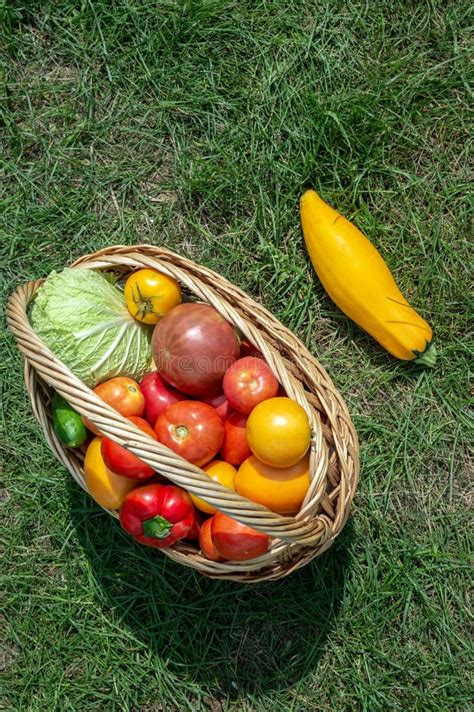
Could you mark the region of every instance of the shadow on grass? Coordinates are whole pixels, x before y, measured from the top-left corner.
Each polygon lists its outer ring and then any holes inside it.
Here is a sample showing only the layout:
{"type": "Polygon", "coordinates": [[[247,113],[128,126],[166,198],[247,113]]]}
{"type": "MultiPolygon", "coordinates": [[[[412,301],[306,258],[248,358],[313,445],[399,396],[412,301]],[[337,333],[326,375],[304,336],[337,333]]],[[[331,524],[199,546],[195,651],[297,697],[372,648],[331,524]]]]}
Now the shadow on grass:
{"type": "Polygon", "coordinates": [[[170,671],[204,686],[213,697],[234,697],[242,693],[256,694],[288,687],[308,674],[316,667],[339,610],[350,565],[352,530],[350,521],[331,549],[301,570],[278,582],[247,585],[208,579],[171,561],[160,552],[137,545],[121,530],[117,521],[99,509],[71,481],[70,490],[71,514],[79,540],[88,558],[103,604],[111,607],[123,626],[160,658],[170,671]]]}

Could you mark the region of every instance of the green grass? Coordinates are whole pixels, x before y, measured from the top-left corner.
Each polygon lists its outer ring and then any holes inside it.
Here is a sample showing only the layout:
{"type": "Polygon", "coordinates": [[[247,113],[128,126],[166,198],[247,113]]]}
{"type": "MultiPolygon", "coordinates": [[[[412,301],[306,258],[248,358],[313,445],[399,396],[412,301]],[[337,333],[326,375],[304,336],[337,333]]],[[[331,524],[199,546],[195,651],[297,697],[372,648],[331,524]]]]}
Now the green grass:
{"type": "Polygon", "coordinates": [[[391,710],[467,710],[469,706],[469,548],[468,544],[469,462],[468,373],[469,353],[469,143],[468,6],[460,1],[382,2],[270,0],[160,2],[87,0],[83,2],[3,2],[5,101],[2,261],[4,293],[105,245],[144,242],[166,245],[221,272],[259,299],[302,338],[329,371],[348,404],[361,439],[362,475],[352,519],[333,548],[322,558],[281,582],[250,587],[204,579],[152,552],[132,545],[116,524],[87,498],[51,455],[32,416],[21,380],[22,362],[9,333],[2,348],[4,493],[2,578],[3,706],[11,710],[242,711],[391,710]],[[308,181],[370,236],[388,261],[403,291],[433,325],[440,362],[429,373],[394,361],[332,305],[314,276],[302,246],[297,198],[308,181]]]}

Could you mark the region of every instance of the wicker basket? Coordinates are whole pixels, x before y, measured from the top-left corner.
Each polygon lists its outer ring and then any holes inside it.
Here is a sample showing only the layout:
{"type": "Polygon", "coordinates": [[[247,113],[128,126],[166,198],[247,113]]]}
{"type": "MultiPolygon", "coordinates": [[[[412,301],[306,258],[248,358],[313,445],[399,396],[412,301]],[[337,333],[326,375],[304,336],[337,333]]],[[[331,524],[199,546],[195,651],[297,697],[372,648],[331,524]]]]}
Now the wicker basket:
{"type": "MultiPolygon", "coordinates": [[[[56,358],[34,333],[27,317],[27,308],[43,280],[21,285],[10,297],[7,309],[7,321],[25,358],[25,381],[34,412],[56,457],[67,467],[77,482],[87,491],[82,471],[83,453],[66,447],[58,440],[52,427],[50,408],[50,386],[57,391],[110,438],[125,447],[177,485],[185,488],[237,520],[273,536],[271,548],[265,555],[249,561],[218,563],[205,559],[195,545],[182,541],[163,552],[177,562],[191,567],[210,577],[250,582],[283,577],[305,564],[328,548],[345,524],[358,480],[358,440],[344,402],[325,371],[299,340],[266,310],[238,288],[214,272],[165,249],[144,245],[130,247],[111,247],[78,260],[71,266],[112,271],[121,275],[143,267],[154,268],[175,278],[199,299],[212,305],[259,349],[289,396],[301,404],[308,415],[312,429],[310,460],[312,482],[300,512],[295,517],[281,516],[223,487],[209,478],[205,473],[148,436],[102,401],[56,358]]],[[[108,510],[112,516],[117,517],[117,512],[108,510]]]]}

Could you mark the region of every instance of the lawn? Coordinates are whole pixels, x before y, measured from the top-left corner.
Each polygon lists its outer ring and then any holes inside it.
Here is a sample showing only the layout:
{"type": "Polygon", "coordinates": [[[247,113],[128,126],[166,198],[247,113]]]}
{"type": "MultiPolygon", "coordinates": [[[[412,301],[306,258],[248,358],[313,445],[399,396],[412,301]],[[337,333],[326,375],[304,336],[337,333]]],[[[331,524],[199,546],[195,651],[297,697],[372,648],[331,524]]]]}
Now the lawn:
{"type": "Polygon", "coordinates": [[[23,385],[21,358],[9,333],[2,345],[2,455],[4,476],[2,540],[2,697],[5,710],[66,710],[295,712],[345,710],[467,710],[469,706],[469,390],[469,147],[468,4],[460,1],[201,0],[45,2],[2,2],[4,76],[5,80],[1,263],[4,298],[18,284],[41,276],[105,245],[147,243],[167,246],[217,270],[259,300],[299,336],[326,367],[346,401],[361,439],[361,480],[350,521],[330,552],[281,582],[250,586],[208,580],[134,544],[78,487],[51,454],[32,415],[23,385]],[[432,372],[395,361],[329,302],[303,250],[297,199],[308,183],[365,231],[384,255],[405,294],[432,325],[440,360],[432,372]]]}

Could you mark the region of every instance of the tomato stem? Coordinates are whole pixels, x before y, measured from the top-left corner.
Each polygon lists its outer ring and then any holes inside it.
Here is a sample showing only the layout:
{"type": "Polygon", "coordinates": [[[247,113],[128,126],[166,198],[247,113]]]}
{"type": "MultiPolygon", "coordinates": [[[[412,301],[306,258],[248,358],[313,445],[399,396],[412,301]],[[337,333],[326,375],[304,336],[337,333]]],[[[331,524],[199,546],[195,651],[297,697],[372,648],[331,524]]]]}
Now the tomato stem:
{"type": "Polygon", "coordinates": [[[189,432],[187,427],[183,425],[179,425],[174,428],[174,431],[176,435],[179,439],[183,439],[187,436],[189,432]]]}
{"type": "Polygon", "coordinates": [[[133,300],[137,309],[137,314],[141,320],[143,318],[148,314],[152,314],[158,316],[164,315],[160,311],[155,311],[153,300],[158,298],[157,296],[153,297],[149,296],[148,297],[143,294],[138,284],[136,286],[137,293],[136,297],[132,289],[133,300]]]}

